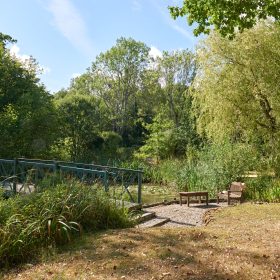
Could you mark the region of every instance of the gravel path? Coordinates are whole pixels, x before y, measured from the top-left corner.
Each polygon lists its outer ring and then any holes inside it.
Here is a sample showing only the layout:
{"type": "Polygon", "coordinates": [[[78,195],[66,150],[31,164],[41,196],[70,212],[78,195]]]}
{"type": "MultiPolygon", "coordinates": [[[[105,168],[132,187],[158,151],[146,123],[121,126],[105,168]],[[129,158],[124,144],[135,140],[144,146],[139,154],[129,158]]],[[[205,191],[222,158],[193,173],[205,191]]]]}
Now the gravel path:
{"type": "Polygon", "coordinates": [[[151,212],[155,212],[157,217],[166,218],[170,218],[170,222],[166,223],[161,227],[186,227],[203,226],[203,218],[204,214],[208,211],[225,205],[221,204],[218,205],[214,203],[210,203],[208,206],[201,204],[193,204],[189,207],[184,203],[181,207],[179,204],[163,205],[152,207],[147,208],[144,210],[151,212]]]}

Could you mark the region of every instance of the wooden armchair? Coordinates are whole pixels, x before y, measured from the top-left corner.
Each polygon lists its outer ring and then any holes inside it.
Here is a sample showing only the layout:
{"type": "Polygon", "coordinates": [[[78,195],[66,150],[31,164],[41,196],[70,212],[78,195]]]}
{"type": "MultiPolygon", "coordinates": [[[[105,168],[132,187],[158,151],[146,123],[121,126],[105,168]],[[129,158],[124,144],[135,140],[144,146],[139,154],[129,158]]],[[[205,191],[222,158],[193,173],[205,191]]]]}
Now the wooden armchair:
{"type": "Polygon", "coordinates": [[[230,201],[233,200],[239,200],[241,204],[243,197],[244,190],[245,188],[245,184],[240,182],[232,182],[230,185],[228,190],[217,193],[217,202],[219,205],[219,200],[221,199],[226,200],[228,201],[228,205],[230,205],[230,201]]]}

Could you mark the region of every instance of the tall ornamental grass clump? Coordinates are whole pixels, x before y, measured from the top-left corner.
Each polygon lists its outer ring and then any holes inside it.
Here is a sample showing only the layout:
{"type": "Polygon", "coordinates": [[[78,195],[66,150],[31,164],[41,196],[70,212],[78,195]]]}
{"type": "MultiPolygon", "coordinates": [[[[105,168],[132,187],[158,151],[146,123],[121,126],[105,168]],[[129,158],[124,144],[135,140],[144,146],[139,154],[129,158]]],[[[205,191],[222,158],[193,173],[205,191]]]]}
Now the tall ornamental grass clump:
{"type": "Polygon", "coordinates": [[[280,180],[279,178],[275,178],[271,176],[260,176],[256,178],[248,178],[246,181],[246,188],[245,193],[246,199],[255,201],[270,202],[280,202],[280,180]]]}
{"type": "Polygon", "coordinates": [[[249,146],[241,144],[232,144],[228,142],[224,142],[223,144],[213,144],[206,147],[197,153],[197,156],[190,161],[186,161],[185,165],[178,174],[177,181],[178,189],[192,191],[205,190],[209,191],[212,196],[214,196],[218,190],[222,190],[228,187],[228,186],[232,181],[241,180],[245,173],[253,168],[257,161],[252,149],[249,146]]]}
{"type": "Polygon", "coordinates": [[[36,258],[41,252],[71,241],[76,236],[82,233],[83,230],[89,231],[93,231],[110,228],[121,228],[131,226],[132,222],[127,211],[123,208],[118,207],[109,199],[108,195],[98,188],[86,186],[76,182],[67,184],[65,183],[45,189],[41,192],[28,195],[18,196],[8,199],[0,199],[0,266],[10,266],[14,264],[36,258]]]}
{"type": "Polygon", "coordinates": [[[143,161],[134,159],[133,161],[127,162],[122,162],[120,166],[124,168],[135,169],[141,169],[143,172],[143,183],[161,184],[168,185],[175,183],[177,179],[178,173],[185,165],[184,160],[178,159],[167,159],[163,160],[158,163],[150,163],[143,161]]]}

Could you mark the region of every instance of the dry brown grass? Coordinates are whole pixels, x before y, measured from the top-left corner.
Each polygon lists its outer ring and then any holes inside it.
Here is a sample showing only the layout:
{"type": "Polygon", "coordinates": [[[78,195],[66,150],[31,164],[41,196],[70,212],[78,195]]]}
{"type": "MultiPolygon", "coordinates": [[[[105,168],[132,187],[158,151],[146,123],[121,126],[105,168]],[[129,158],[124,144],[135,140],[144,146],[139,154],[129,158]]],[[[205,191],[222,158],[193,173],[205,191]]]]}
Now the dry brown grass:
{"type": "Polygon", "coordinates": [[[11,279],[121,279],[234,279],[280,279],[280,204],[266,204],[260,205],[244,204],[239,206],[226,208],[213,212],[207,217],[212,219],[206,227],[196,228],[189,228],[165,229],[159,228],[142,230],[138,229],[115,230],[93,235],[88,235],[65,249],[50,260],[34,265],[28,264],[23,268],[12,271],[2,277],[6,280],[11,279]]]}

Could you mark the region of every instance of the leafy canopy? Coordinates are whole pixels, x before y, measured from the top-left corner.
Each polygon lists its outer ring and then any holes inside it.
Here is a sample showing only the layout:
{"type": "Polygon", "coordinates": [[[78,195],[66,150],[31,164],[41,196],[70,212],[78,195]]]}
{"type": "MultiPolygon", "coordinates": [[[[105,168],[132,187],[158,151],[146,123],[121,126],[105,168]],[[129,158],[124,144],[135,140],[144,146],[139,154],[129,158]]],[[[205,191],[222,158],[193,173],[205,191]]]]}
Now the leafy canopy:
{"type": "Polygon", "coordinates": [[[279,81],[280,71],[279,63],[280,59],[280,29],[278,25],[272,22],[263,22],[237,36],[234,40],[227,40],[214,32],[198,47],[198,56],[199,70],[195,80],[193,96],[197,111],[198,130],[217,143],[226,138],[236,142],[248,142],[254,144],[257,150],[263,155],[270,156],[272,160],[279,161],[280,133],[280,85],[279,81]]]}
{"type": "Polygon", "coordinates": [[[233,0],[227,1],[229,0],[184,0],[182,7],[175,6],[169,7],[170,12],[173,18],[175,19],[179,17],[187,16],[188,25],[192,25],[195,21],[198,25],[193,31],[196,36],[202,33],[209,34],[212,25],[222,36],[231,38],[234,37],[236,29],[241,32],[245,29],[252,28],[258,20],[265,19],[272,16],[276,21],[280,19],[280,0],[251,0],[247,1],[233,0]]]}
{"type": "Polygon", "coordinates": [[[53,141],[55,130],[55,123],[56,117],[51,95],[46,91],[44,86],[40,82],[37,76],[38,68],[36,61],[32,58],[24,62],[24,63],[11,54],[8,45],[17,42],[13,38],[6,34],[0,33],[0,140],[1,138],[0,153],[0,157],[29,156],[33,155],[37,157],[42,156],[48,151],[49,146],[53,141]]]}

